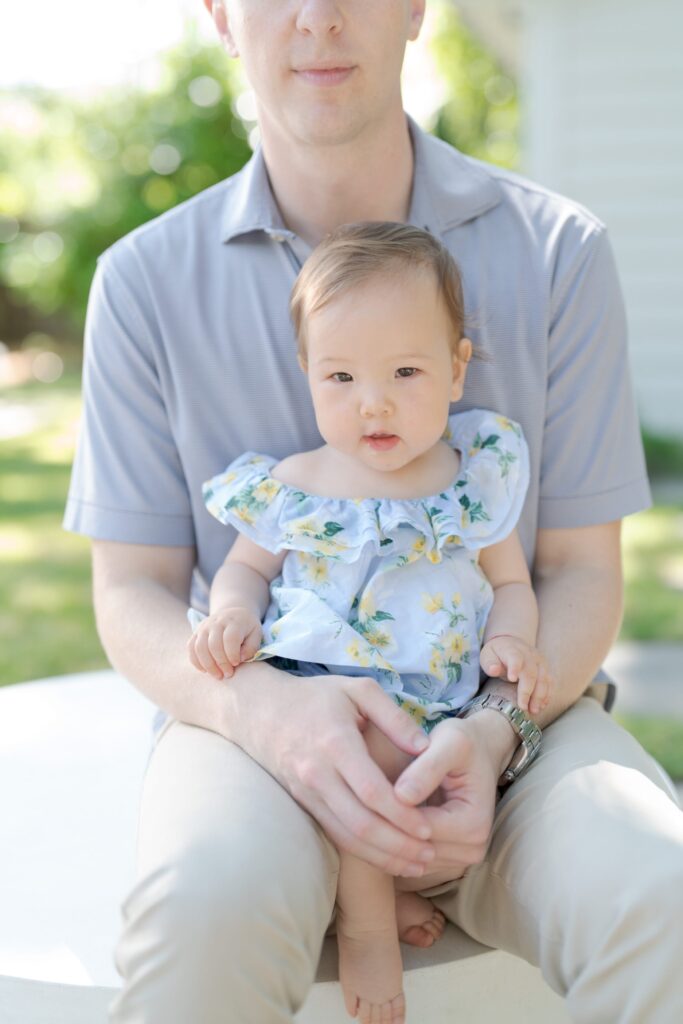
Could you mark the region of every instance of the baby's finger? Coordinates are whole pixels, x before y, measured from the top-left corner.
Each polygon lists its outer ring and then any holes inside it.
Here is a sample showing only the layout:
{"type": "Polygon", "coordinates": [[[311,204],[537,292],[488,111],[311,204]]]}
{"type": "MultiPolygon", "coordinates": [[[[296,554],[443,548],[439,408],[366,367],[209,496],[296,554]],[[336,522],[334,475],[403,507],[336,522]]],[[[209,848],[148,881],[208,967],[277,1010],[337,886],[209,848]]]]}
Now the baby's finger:
{"type": "Polygon", "coordinates": [[[532,714],[536,714],[548,706],[550,698],[551,683],[551,679],[549,674],[545,668],[541,666],[537,683],[532,696],[530,709],[532,714]]]}
{"type": "Polygon", "coordinates": [[[534,691],[534,685],[525,676],[525,681],[519,681],[517,692],[517,704],[522,710],[527,711],[530,709],[530,699],[531,695],[534,691]]]}
{"type": "Polygon", "coordinates": [[[229,662],[231,666],[236,667],[240,664],[240,648],[242,641],[242,630],[234,623],[229,623],[222,632],[220,640],[223,657],[229,662]]]}
{"type": "Polygon", "coordinates": [[[503,672],[503,666],[502,664],[495,654],[486,652],[481,655],[480,659],[480,663],[484,671],[491,677],[499,677],[503,672]]]}
{"type": "Polygon", "coordinates": [[[224,627],[222,623],[217,622],[210,628],[208,639],[208,649],[211,656],[217,665],[223,670],[230,662],[224,647],[224,627]]]}
{"type": "Polygon", "coordinates": [[[511,682],[517,682],[520,678],[520,673],[524,664],[524,659],[520,654],[512,652],[507,659],[506,671],[507,679],[511,682]]]}
{"type": "Polygon", "coordinates": [[[197,634],[195,649],[197,657],[203,669],[215,678],[219,679],[223,679],[223,673],[219,665],[217,664],[209,650],[209,639],[207,630],[200,630],[197,634]]]}
{"type": "Polygon", "coordinates": [[[240,658],[241,662],[247,661],[253,657],[260,648],[262,632],[260,623],[251,630],[243,642],[240,649],[240,658]]]}
{"type": "Polygon", "coordinates": [[[189,659],[194,668],[198,670],[204,672],[204,668],[198,659],[195,651],[196,639],[193,634],[188,641],[187,648],[189,659]]]}

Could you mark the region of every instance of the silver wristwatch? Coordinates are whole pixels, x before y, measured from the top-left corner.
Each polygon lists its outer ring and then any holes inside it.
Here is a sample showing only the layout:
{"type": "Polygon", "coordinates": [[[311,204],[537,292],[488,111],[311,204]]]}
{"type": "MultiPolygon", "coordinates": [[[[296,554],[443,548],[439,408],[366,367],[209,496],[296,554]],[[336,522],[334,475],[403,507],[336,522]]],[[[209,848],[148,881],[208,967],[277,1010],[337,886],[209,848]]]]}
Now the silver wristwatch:
{"type": "Polygon", "coordinates": [[[499,780],[499,786],[504,787],[518,779],[528,768],[540,751],[542,736],[541,729],[522,709],[502,696],[490,692],[473,697],[457,712],[457,718],[466,718],[486,708],[497,711],[505,717],[522,741],[499,780]]]}

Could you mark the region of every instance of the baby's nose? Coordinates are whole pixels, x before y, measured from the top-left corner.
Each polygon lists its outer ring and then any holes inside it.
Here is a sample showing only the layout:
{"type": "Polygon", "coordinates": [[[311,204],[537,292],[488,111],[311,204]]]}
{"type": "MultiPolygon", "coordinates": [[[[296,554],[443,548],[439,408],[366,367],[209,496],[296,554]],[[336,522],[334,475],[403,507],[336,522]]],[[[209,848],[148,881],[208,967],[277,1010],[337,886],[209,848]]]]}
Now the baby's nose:
{"type": "Polygon", "coordinates": [[[361,400],[361,415],[368,417],[382,415],[386,415],[390,412],[391,403],[389,398],[384,391],[376,390],[364,394],[361,400]]]}

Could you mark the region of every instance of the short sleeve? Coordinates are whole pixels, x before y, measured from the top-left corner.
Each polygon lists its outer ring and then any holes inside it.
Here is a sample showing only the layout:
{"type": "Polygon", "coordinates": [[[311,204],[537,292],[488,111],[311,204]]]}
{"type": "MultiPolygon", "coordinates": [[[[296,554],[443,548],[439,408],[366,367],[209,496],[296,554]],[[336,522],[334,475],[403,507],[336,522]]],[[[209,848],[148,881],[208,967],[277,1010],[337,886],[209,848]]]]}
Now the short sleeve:
{"type": "Polygon", "coordinates": [[[501,542],[513,531],[519,519],[529,484],[529,456],[528,447],[519,424],[504,416],[488,411],[475,409],[449,418],[451,443],[460,448],[462,461],[460,475],[453,489],[453,503],[458,510],[452,528],[465,548],[475,549],[501,542]]]}
{"type": "Polygon", "coordinates": [[[277,461],[272,457],[252,452],[247,452],[234,461],[223,471],[204,483],[202,491],[207,510],[222,523],[233,527],[261,547],[275,554],[284,548],[281,521],[283,513],[283,499],[290,490],[271,476],[270,471],[277,461]]]}
{"type": "Polygon", "coordinates": [[[569,252],[558,259],[553,290],[552,317],[549,334],[548,389],[540,484],[539,527],[551,528],[584,526],[608,522],[649,506],[651,501],[638,420],[629,369],[625,311],[611,247],[605,230],[599,226],[569,252]]]}
{"type": "Polygon", "coordinates": [[[95,538],[125,542],[177,546],[194,545],[194,532],[190,500],[153,355],[152,336],[156,326],[133,253],[119,245],[100,257],[90,292],[86,324],[83,376],[83,413],[63,527],[95,538]]]}

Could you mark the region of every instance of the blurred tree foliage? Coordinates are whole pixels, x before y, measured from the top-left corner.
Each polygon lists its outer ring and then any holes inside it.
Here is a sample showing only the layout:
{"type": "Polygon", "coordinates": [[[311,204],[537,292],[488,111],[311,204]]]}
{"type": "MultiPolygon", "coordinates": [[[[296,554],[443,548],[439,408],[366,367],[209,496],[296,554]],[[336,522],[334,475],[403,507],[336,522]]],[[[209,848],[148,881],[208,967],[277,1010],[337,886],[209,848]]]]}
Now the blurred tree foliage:
{"type": "Polygon", "coordinates": [[[511,169],[517,167],[519,156],[518,142],[519,114],[516,83],[502,69],[495,56],[464,27],[453,4],[441,2],[438,6],[438,16],[432,43],[432,49],[437,69],[445,84],[448,98],[437,113],[433,129],[434,133],[471,156],[511,169]]]}
{"type": "Polygon", "coordinates": [[[27,306],[46,319],[65,308],[70,314],[65,329],[80,333],[97,256],[117,239],[140,224],[237,171],[251,155],[244,126],[234,114],[232,92],[227,81],[226,57],[219,47],[199,46],[190,35],[178,49],[168,54],[159,69],[159,81],[153,89],[121,89],[78,104],[71,98],[30,87],[0,95],[0,239],[0,320],[4,342],[17,342],[10,327],[25,322],[19,307],[27,306]]]}
{"type": "MultiPolygon", "coordinates": [[[[236,113],[235,99],[243,87],[241,78],[220,47],[200,44],[190,28],[183,43],[163,59],[155,86],[123,88],[76,103],[72,98],[31,87],[0,93],[0,339],[18,345],[28,330],[43,329],[58,337],[81,335],[89,288],[98,254],[129,230],[237,171],[249,157],[248,128],[236,113]]],[[[514,85],[501,71],[492,56],[463,28],[451,4],[434,0],[436,30],[433,40],[434,57],[449,98],[433,119],[436,133],[472,155],[510,166],[515,164],[517,113],[514,85]]]]}

